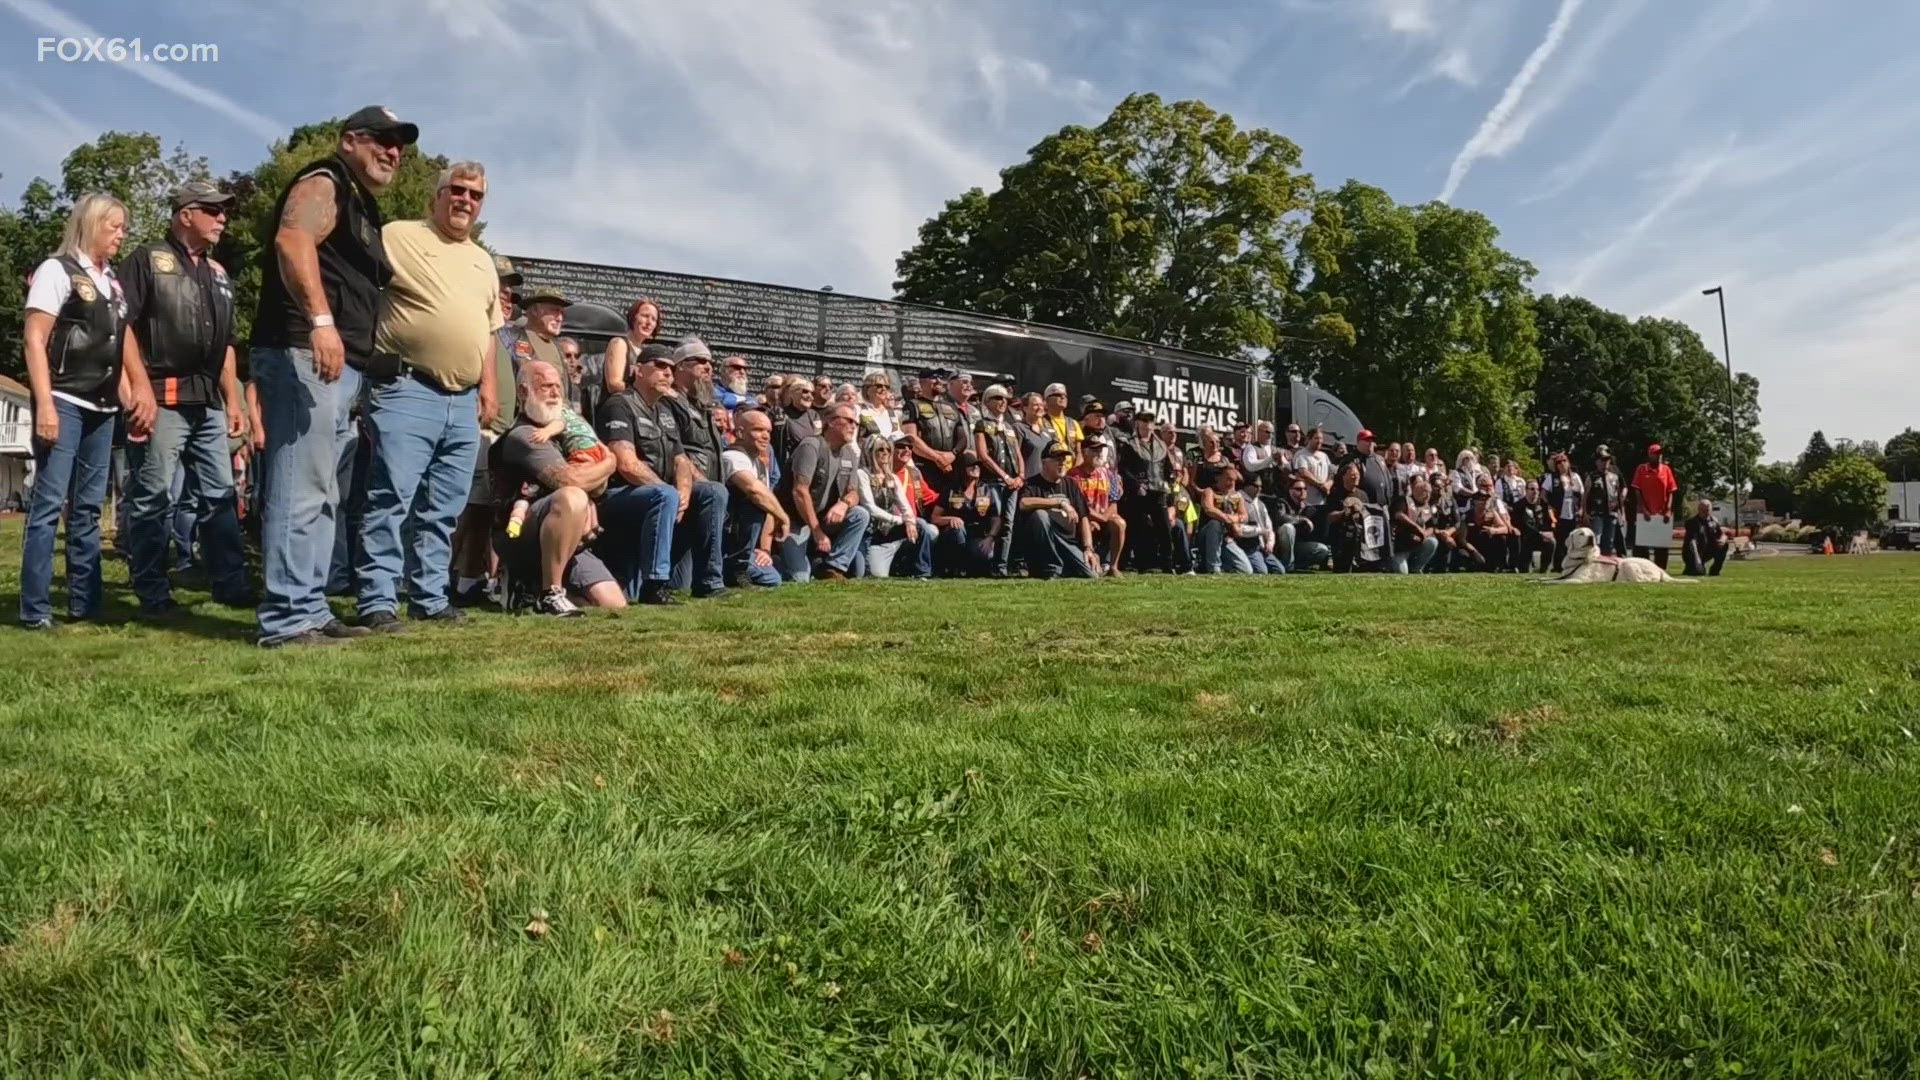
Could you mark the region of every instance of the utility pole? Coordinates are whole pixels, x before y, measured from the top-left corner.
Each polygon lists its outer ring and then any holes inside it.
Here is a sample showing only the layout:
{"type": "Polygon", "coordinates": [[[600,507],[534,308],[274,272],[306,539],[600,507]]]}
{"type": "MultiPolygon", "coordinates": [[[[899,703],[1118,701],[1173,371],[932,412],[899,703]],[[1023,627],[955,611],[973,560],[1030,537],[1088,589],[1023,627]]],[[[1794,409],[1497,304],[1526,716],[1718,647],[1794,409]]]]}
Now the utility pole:
{"type": "Polygon", "coordinates": [[[1741,479],[1738,455],[1738,430],[1736,400],[1736,385],[1731,361],[1724,291],[1723,287],[1718,286],[1703,290],[1703,295],[1713,295],[1718,297],[1723,333],[1723,353],[1726,363],[1728,384],[1727,397],[1728,405],[1730,472],[1732,482],[1731,505],[1732,503],[1734,534],[1738,536],[1740,525],[1741,479]]]}

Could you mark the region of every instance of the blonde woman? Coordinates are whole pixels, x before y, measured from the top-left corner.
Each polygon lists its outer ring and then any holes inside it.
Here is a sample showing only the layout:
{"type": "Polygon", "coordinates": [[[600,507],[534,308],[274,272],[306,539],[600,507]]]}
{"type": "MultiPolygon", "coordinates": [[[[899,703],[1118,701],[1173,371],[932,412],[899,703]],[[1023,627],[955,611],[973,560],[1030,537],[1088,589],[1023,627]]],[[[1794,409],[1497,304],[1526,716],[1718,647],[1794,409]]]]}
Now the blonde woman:
{"type": "Polygon", "coordinates": [[[663,311],[655,300],[643,297],[633,302],[627,312],[628,333],[626,337],[612,339],[606,348],[603,375],[605,392],[610,395],[621,393],[627,389],[627,373],[632,360],[639,355],[639,351],[659,330],[663,320],[663,311]]]}
{"type": "Polygon", "coordinates": [[[913,557],[911,577],[930,578],[934,531],[922,521],[895,469],[894,448],[891,438],[875,434],[867,437],[862,444],[862,467],[857,478],[860,503],[869,513],[868,546],[865,559],[867,576],[888,577],[897,556],[904,551],[913,557]]]}
{"type": "Polygon", "coordinates": [[[87,619],[97,614],[102,598],[100,510],[106,494],[116,413],[126,405],[130,435],[145,436],[156,410],[149,386],[133,384],[121,361],[125,308],[124,294],[111,266],[126,234],[127,207],[111,195],[91,192],[77,202],[66,221],[58,251],[39,265],[30,281],[25,307],[25,354],[34,423],[33,442],[35,473],[22,552],[19,622],[28,629],[50,630],[53,551],[62,513],[66,513],[66,560],[70,618],[87,619]]]}

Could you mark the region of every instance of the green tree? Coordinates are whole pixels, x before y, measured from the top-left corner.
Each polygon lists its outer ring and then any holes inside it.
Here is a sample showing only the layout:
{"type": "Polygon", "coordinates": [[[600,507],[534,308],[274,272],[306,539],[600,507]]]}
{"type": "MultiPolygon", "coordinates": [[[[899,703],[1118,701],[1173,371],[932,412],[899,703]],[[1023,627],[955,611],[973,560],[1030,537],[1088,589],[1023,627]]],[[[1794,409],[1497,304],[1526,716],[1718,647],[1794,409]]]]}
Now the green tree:
{"type": "Polygon", "coordinates": [[[1390,436],[1515,456],[1526,454],[1525,410],[1541,363],[1533,305],[1527,286],[1535,268],[1497,246],[1498,230],[1481,214],[1436,202],[1416,207],[1399,206],[1382,190],[1351,180],[1337,190],[1320,193],[1297,249],[1294,272],[1301,298],[1284,321],[1285,337],[1274,351],[1275,367],[1333,390],[1370,425],[1390,436]]]}
{"type": "Polygon", "coordinates": [[[171,218],[171,193],[185,180],[209,178],[207,160],[190,156],[180,145],[169,154],[163,154],[159,139],[152,134],[110,131],[71,152],[62,164],[62,213],[85,193],[108,190],[129,206],[129,219],[125,249],[163,236],[171,218]]]}
{"type": "Polygon", "coordinates": [[[1795,468],[1797,486],[1805,481],[1833,460],[1836,453],[1821,430],[1816,429],[1812,434],[1804,450],[1797,460],[1795,468]]]}
{"type": "Polygon", "coordinates": [[[1727,372],[1692,329],[1677,321],[1645,318],[1633,321],[1579,297],[1546,296],[1535,301],[1542,361],[1528,418],[1547,451],[1566,450],[1584,462],[1601,443],[1610,445],[1624,465],[1637,464],[1649,443],[1662,442],[1669,464],[1692,490],[1724,496],[1731,488],[1730,440],[1745,475],[1763,447],[1759,430],[1758,381],[1747,373],[1735,373],[1730,426],[1727,372]]]}
{"type": "Polygon", "coordinates": [[[1884,516],[1887,492],[1884,475],[1874,463],[1858,455],[1837,456],[1810,475],[1797,489],[1803,518],[1813,524],[1852,532],[1866,529],[1884,516]]]}
{"type": "Polygon", "coordinates": [[[1156,94],[1129,95],[1098,127],[1068,126],[1040,141],[1023,162],[1003,170],[998,191],[965,191],[920,228],[918,242],[898,259],[895,288],[900,298],[1082,328],[1213,353],[1246,356],[1275,345],[1275,329],[1290,293],[1289,249],[1313,188],[1294,143],[1265,129],[1240,130],[1231,117],[1194,100],[1165,104],[1156,94]]]}
{"type": "Polygon", "coordinates": [[[1886,441],[1884,448],[1885,457],[1882,463],[1883,472],[1889,480],[1896,481],[1920,480],[1920,433],[1909,427],[1886,441]]]}
{"type": "Polygon", "coordinates": [[[1796,481],[1793,464],[1785,462],[1773,462],[1759,465],[1755,467],[1749,480],[1748,489],[1750,497],[1764,501],[1770,513],[1790,517],[1795,514],[1798,503],[1795,493],[1796,481]]]}

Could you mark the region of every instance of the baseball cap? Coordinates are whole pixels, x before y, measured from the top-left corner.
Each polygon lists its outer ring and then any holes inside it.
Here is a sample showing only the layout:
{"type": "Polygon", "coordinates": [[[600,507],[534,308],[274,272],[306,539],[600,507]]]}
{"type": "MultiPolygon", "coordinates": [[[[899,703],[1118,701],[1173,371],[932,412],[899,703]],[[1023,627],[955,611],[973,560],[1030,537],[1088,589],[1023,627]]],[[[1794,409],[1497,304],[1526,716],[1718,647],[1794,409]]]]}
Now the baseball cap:
{"type": "Polygon", "coordinates": [[[556,289],[549,287],[540,287],[524,297],[523,304],[529,306],[533,304],[542,302],[553,303],[563,307],[570,306],[572,302],[556,289]]]}
{"type": "Polygon", "coordinates": [[[916,377],[920,379],[945,379],[947,376],[945,369],[937,367],[924,367],[917,370],[916,377]]]}
{"type": "Polygon", "coordinates": [[[1646,452],[1651,455],[1662,453],[1662,445],[1656,442],[1649,445],[1646,452]]]}
{"type": "Polygon", "coordinates": [[[1067,390],[1063,383],[1056,382],[1046,386],[1043,396],[1052,396],[1057,394],[1063,396],[1067,395],[1067,390]]]}
{"type": "Polygon", "coordinates": [[[954,457],[954,469],[960,470],[979,465],[979,461],[976,455],[970,451],[961,451],[954,457]]]}
{"type": "Polygon", "coordinates": [[[1104,414],[1108,411],[1103,402],[1090,397],[1083,399],[1082,405],[1082,417],[1096,412],[1104,414]]]}
{"type": "Polygon", "coordinates": [[[1094,436],[1090,435],[1084,439],[1081,444],[1081,450],[1092,449],[1104,449],[1107,445],[1106,441],[1098,436],[1094,436]]]}
{"type": "Polygon", "coordinates": [[[212,181],[204,179],[193,179],[182,184],[174,190],[171,196],[171,209],[175,211],[191,206],[225,206],[233,202],[235,195],[221,191],[212,181]]]}
{"type": "Polygon", "coordinates": [[[1375,438],[1374,434],[1368,429],[1361,429],[1356,436],[1356,441],[1361,441],[1363,440],[1370,441],[1375,438]]]}
{"type": "Polygon", "coordinates": [[[1011,394],[1007,387],[999,384],[993,384],[988,387],[984,393],[983,400],[991,400],[997,398],[1006,399],[1011,397],[1011,394]]]}
{"type": "Polygon", "coordinates": [[[639,355],[639,362],[644,363],[658,361],[673,362],[675,357],[675,350],[663,344],[650,343],[642,346],[639,355]]]}
{"type": "Polygon", "coordinates": [[[406,146],[416,143],[419,135],[418,125],[400,120],[387,106],[369,105],[348,116],[343,126],[343,132],[363,131],[373,135],[396,134],[406,146]]]}
{"type": "Polygon", "coordinates": [[[1135,412],[1133,419],[1136,421],[1157,421],[1157,414],[1150,409],[1141,409],[1135,412]]]}
{"type": "Polygon", "coordinates": [[[1072,452],[1066,444],[1056,441],[1048,443],[1041,457],[1045,458],[1068,458],[1072,457],[1072,452]]]}
{"type": "Polygon", "coordinates": [[[1602,444],[1597,447],[1596,457],[1610,459],[1612,456],[1609,448],[1606,444],[1602,444]]]}
{"type": "Polygon", "coordinates": [[[494,255],[493,260],[498,280],[503,284],[511,286],[517,286],[523,283],[524,277],[514,266],[510,259],[503,255],[494,255]]]}
{"type": "Polygon", "coordinates": [[[689,360],[703,360],[711,362],[713,358],[710,349],[702,339],[697,336],[690,335],[680,340],[678,347],[673,350],[673,357],[676,363],[689,360]]]}

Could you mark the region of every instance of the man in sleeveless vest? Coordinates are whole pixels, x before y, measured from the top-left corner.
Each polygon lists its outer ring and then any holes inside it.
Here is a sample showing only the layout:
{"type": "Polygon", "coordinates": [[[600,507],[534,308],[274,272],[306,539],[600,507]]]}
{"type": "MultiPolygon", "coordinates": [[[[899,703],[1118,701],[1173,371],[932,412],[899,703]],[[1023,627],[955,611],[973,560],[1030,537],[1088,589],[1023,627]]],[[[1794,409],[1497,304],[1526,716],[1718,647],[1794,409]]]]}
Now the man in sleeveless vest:
{"type": "Polygon", "coordinates": [[[156,407],[150,438],[129,443],[130,575],[143,615],[163,615],[176,609],[168,576],[168,545],[175,490],[191,498],[215,602],[249,608],[258,603],[247,582],[228,440],[246,432],[245,408],[236,374],[232,288],[226,270],[209,253],[223,234],[232,197],[204,179],[182,185],[172,196],[173,215],[166,238],[136,247],[122,262],[120,276],[128,303],[126,362],[130,370],[142,374],[156,407]],[[176,474],[184,467],[192,482],[177,485],[176,474]]]}
{"type": "Polygon", "coordinates": [[[381,106],[368,106],[346,119],[335,153],[300,170],[278,202],[275,242],[263,255],[260,299],[253,330],[251,365],[260,394],[265,427],[264,472],[266,488],[262,535],[264,589],[258,615],[260,645],[317,644],[371,632],[336,620],[327,604],[326,585],[343,503],[337,469],[366,367],[373,355],[376,318],[391,273],[381,236],[383,218],[374,197],[394,179],[405,148],[417,141],[418,129],[381,106]]]}

